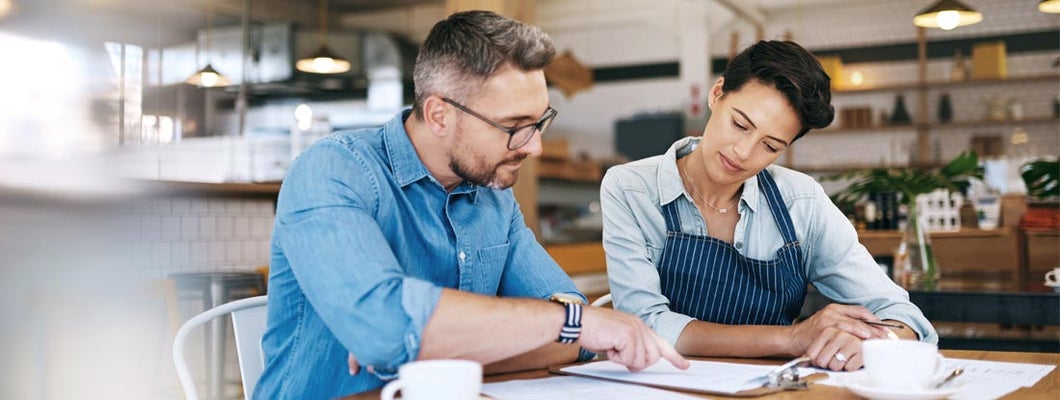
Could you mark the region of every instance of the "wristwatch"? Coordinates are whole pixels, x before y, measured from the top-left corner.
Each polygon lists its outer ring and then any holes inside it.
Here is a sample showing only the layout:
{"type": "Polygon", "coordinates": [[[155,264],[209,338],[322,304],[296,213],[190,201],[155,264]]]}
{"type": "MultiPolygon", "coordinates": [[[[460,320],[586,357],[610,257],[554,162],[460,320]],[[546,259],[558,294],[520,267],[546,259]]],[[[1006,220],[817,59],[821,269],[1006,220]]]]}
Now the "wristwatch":
{"type": "Polygon", "coordinates": [[[581,298],[565,293],[555,293],[551,295],[549,300],[558,303],[564,307],[566,312],[565,320],[560,332],[557,342],[565,344],[571,344],[577,342],[581,331],[581,322],[583,302],[581,298]]]}

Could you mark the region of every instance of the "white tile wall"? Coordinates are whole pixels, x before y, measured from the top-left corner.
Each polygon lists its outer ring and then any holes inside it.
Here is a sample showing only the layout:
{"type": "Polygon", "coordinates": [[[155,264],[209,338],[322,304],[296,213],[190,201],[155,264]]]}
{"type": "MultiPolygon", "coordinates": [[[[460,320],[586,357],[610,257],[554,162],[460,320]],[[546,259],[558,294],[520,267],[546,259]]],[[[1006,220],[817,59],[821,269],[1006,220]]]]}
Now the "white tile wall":
{"type": "Polygon", "coordinates": [[[164,277],[172,273],[204,270],[217,271],[251,271],[260,266],[268,264],[268,253],[273,217],[273,202],[269,200],[206,198],[187,198],[179,197],[149,200],[150,207],[140,207],[131,215],[123,217],[122,224],[139,227],[128,234],[134,237],[135,247],[146,249],[138,252],[141,262],[158,277],[164,277]]]}

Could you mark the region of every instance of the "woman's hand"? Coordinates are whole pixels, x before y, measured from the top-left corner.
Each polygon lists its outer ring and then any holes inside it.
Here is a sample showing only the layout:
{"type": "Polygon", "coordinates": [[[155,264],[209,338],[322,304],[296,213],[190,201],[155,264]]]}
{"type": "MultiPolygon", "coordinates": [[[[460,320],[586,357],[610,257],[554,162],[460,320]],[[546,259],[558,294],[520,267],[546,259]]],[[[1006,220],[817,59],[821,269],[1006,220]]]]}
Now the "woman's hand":
{"type": "Polygon", "coordinates": [[[866,324],[862,321],[880,321],[877,317],[863,307],[837,304],[830,304],[807,319],[792,327],[792,346],[795,354],[803,354],[810,357],[813,364],[822,368],[851,371],[859,369],[863,364],[861,342],[867,339],[888,337],[886,329],[866,324]]]}

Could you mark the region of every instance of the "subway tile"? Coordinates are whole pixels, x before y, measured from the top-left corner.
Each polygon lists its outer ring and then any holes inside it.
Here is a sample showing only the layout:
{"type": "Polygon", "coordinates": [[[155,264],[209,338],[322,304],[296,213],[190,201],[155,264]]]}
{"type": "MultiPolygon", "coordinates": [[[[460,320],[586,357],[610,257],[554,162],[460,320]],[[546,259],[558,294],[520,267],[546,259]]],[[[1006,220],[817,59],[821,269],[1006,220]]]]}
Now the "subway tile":
{"type": "Polygon", "coordinates": [[[162,217],[150,215],[141,216],[141,240],[146,241],[153,241],[161,239],[162,235],[162,217]]]}
{"type": "Polygon", "coordinates": [[[156,268],[171,268],[172,264],[172,244],[165,242],[155,243],[151,244],[151,259],[152,265],[156,268]]]}
{"type": "Polygon", "coordinates": [[[208,242],[208,266],[213,267],[222,265],[225,261],[226,253],[225,243],[218,241],[208,242]]]}
{"type": "Polygon", "coordinates": [[[172,213],[172,209],[171,200],[166,198],[158,198],[151,200],[152,208],[152,214],[157,215],[168,215],[172,213]]]}
{"type": "Polygon", "coordinates": [[[190,244],[190,251],[191,255],[190,264],[193,267],[200,268],[204,267],[208,264],[210,259],[209,254],[209,243],[203,242],[195,242],[190,244]]]}
{"type": "Polygon", "coordinates": [[[242,249],[241,242],[235,241],[228,241],[224,243],[225,258],[224,259],[226,263],[233,264],[242,263],[243,259],[243,253],[242,249]]]}
{"type": "Polygon", "coordinates": [[[223,217],[218,217],[216,220],[216,232],[214,238],[219,240],[223,239],[227,239],[232,237],[234,233],[234,218],[225,216],[223,217]]]}
{"type": "Polygon", "coordinates": [[[190,215],[186,215],[181,217],[181,239],[194,239],[198,238],[200,234],[199,223],[199,217],[194,216],[190,215]]]}
{"type": "Polygon", "coordinates": [[[172,213],[176,215],[185,215],[191,213],[191,200],[187,198],[173,198],[172,201],[172,213]]]}
{"type": "Polygon", "coordinates": [[[208,201],[209,209],[209,214],[216,216],[223,215],[225,212],[225,200],[219,199],[210,199],[206,201],[208,201]]]}
{"type": "Polygon", "coordinates": [[[208,240],[212,239],[216,236],[217,230],[216,224],[217,217],[209,216],[199,217],[198,225],[199,229],[198,238],[202,240],[208,240]]]}
{"type": "Polygon", "coordinates": [[[234,217],[233,220],[233,237],[237,239],[244,239],[249,238],[251,234],[250,223],[251,219],[247,217],[234,217]]]}
{"type": "Polygon", "coordinates": [[[209,214],[209,204],[208,200],[204,199],[195,198],[190,200],[190,213],[194,215],[198,215],[200,216],[209,214]]]}
{"type": "Polygon", "coordinates": [[[242,247],[243,257],[247,264],[258,266],[267,264],[268,254],[262,251],[262,241],[246,241],[242,243],[242,247]]]}
{"type": "Polygon", "coordinates": [[[267,239],[271,236],[272,219],[268,217],[257,217],[251,219],[251,238],[260,239],[264,238],[267,239]]]}
{"type": "Polygon", "coordinates": [[[181,238],[181,217],[175,216],[164,216],[162,219],[162,240],[175,240],[181,238]]]}
{"type": "Polygon", "coordinates": [[[172,244],[172,267],[180,269],[192,266],[191,257],[191,244],[187,242],[180,242],[172,244]]]}

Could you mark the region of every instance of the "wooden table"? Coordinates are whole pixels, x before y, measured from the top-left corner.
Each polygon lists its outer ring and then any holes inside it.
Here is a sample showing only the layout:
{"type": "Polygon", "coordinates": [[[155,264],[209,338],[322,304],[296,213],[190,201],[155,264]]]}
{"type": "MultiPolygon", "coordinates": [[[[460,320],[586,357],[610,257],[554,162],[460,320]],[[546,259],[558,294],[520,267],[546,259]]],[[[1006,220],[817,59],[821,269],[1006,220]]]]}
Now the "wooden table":
{"type": "MultiPolygon", "coordinates": [[[[1060,399],[1060,353],[1035,353],[999,352],[968,350],[942,350],[941,353],[947,357],[954,358],[1057,365],[1058,367],[1032,387],[1019,389],[1003,399],[1060,399]]],[[[863,399],[844,388],[824,385],[813,385],[810,390],[781,392],[757,398],[772,400],[789,399],[863,399]]],[[[546,377],[550,375],[546,369],[529,371],[484,377],[484,382],[497,382],[518,379],[530,379],[546,377]]],[[[761,359],[697,358],[695,359],[766,365],[780,365],[783,360],[761,359]]],[[[346,400],[374,400],[379,399],[380,390],[377,390],[345,397],[346,400]]],[[[725,396],[691,394],[705,398],[730,398],[725,396]]]]}

